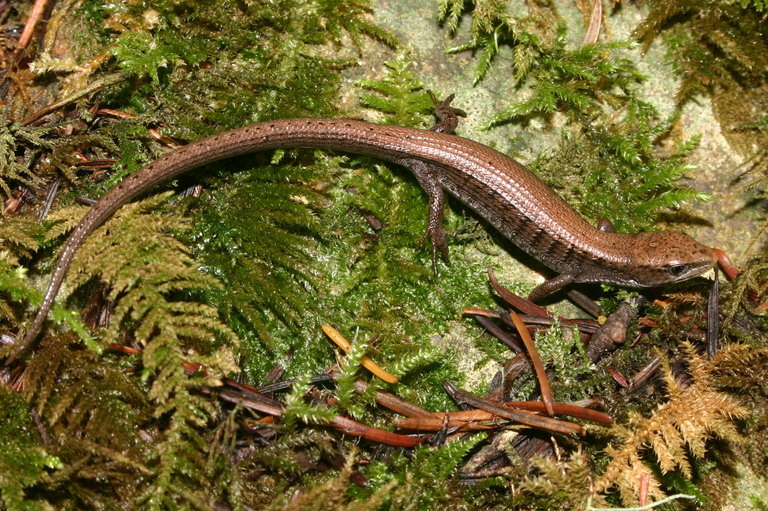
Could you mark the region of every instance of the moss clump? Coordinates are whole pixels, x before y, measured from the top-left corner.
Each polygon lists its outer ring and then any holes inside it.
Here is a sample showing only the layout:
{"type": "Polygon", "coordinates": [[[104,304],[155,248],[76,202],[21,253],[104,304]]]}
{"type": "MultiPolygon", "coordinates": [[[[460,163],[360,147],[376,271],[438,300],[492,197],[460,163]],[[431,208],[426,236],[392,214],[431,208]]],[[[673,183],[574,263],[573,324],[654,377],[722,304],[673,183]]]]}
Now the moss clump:
{"type": "MultiPolygon", "coordinates": [[[[64,302],[73,309],[87,309],[88,328],[67,317],[82,338],[98,332],[102,341],[86,351],[75,335],[52,327],[27,367],[25,397],[4,391],[0,494],[4,507],[196,509],[333,505],[350,508],[559,508],[587,503],[590,479],[611,478],[629,504],[635,497],[636,474],[649,475],[653,494],[696,491],[711,459],[698,460],[709,435],[729,436],[740,409],[724,391],[757,380],[737,368],[763,365],[756,346],[711,363],[686,348],[692,385],[673,384],[670,371],[664,372],[668,399],[651,388],[613,435],[597,429],[584,439],[559,441],[562,459],[534,460],[526,467],[508,444],[498,446],[502,469],[468,487],[457,475],[464,459],[506,437],[479,435],[410,450],[387,449],[364,440],[354,452],[324,423],[340,413],[386,429],[392,418],[353,391],[361,353],[369,353],[405,383],[388,389],[435,412],[452,407],[439,383],[457,379],[452,356],[432,346],[432,335],[444,332],[463,306],[492,307],[485,281],[486,260],[469,259],[471,236],[451,238],[452,264],[433,277],[428,249],[413,250],[426,227],[425,197],[409,174],[373,161],[319,151],[281,151],[229,160],[168,184],[165,191],[203,182],[202,196],[177,199],[161,193],[131,205],[90,240],[74,270],[64,302]],[[288,406],[283,424],[273,424],[214,399],[223,379],[243,368],[251,383],[279,373],[278,366],[300,382],[283,402],[288,406]],[[347,331],[358,328],[356,349],[334,385],[301,385],[334,362],[333,352],[318,327],[327,321],[347,331]],[[682,420],[690,395],[712,405],[691,430],[682,420]],[[134,356],[96,352],[112,342],[134,356]],[[106,330],[90,320],[111,312],[106,330]],[[647,468],[658,461],[665,478],[647,468]]],[[[62,193],[43,227],[23,216],[4,216],[0,228],[0,319],[5,331],[18,332],[40,296],[40,282],[50,270],[60,238],[83,212],[72,206],[76,194],[96,196],[176,144],[249,123],[279,117],[357,115],[339,107],[346,78],[360,58],[356,43],[371,38],[393,46],[398,42],[371,22],[368,2],[330,0],[251,2],[154,1],[113,3],[88,0],[59,4],[42,38],[22,60],[5,47],[5,127],[0,134],[0,186],[11,200],[19,200],[22,185],[40,205],[53,177],[64,177],[62,193]]],[[[532,165],[591,218],[610,216],[621,230],[648,228],[673,207],[704,197],[679,185],[696,141],[676,138],[676,118],[663,119],[639,94],[640,77],[627,42],[576,45],[552,2],[530,2],[524,7],[491,0],[471,2],[444,0],[438,14],[455,35],[464,19],[470,22],[467,39],[451,51],[473,50],[478,58],[474,81],[487,80],[494,66],[508,62],[519,96],[489,115],[488,126],[519,124],[561,140],[558,148],[541,153],[532,165]]],[[[360,104],[390,123],[427,128],[432,122],[425,86],[404,52],[390,58],[379,76],[358,81],[360,104]]],[[[611,403],[630,401],[587,367],[569,363],[581,350],[552,333],[548,338],[557,395],[571,400],[600,393],[611,403]]],[[[737,63],[717,72],[717,91],[739,77],[760,56],[738,56],[734,45],[720,44],[737,63]]],[[[644,341],[615,360],[629,375],[642,364],[652,341],[644,341]]],[[[643,30],[663,30],[686,18],[684,12],[665,19],[654,7],[643,30]]],[[[721,33],[742,43],[753,18],[721,33]]],[[[737,128],[753,135],[766,132],[758,115],[737,128]]],[[[456,229],[465,222],[458,207],[446,213],[446,228],[456,229]]],[[[746,13],[762,12],[760,3],[725,6],[746,13]]],[[[757,472],[764,460],[751,451],[746,455],[757,472]]],[[[675,336],[664,333],[656,343],[670,345],[675,336]]],[[[686,322],[669,320],[682,336],[686,322]]],[[[758,271],[749,288],[765,285],[758,271]]],[[[762,431],[762,418],[746,426],[762,431]]],[[[499,360],[501,349],[485,348],[499,360]]],[[[765,399],[755,392],[756,410],[765,399]]]]}

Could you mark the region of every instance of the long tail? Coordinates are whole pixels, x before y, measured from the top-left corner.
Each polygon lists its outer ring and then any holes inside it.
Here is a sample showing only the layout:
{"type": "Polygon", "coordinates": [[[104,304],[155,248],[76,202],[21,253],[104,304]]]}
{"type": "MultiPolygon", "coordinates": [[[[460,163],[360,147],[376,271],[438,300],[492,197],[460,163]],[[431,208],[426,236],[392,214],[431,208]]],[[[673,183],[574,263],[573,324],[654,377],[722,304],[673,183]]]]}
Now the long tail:
{"type": "MultiPolygon", "coordinates": [[[[414,155],[427,161],[432,157],[425,139],[430,139],[434,149],[457,137],[445,134],[394,126],[383,126],[360,121],[337,119],[284,119],[250,125],[203,139],[171,152],[145,166],[119,183],[95,204],[69,236],[61,253],[42,303],[32,323],[19,346],[6,360],[5,365],[9,364],[32,346],[41,331],[70,266],[75,254],[87,237],[123,206],[148,190],[189,170],[223,159],[252,152],[277,148],[327,148],[380,157],[392,161],[403,155],[414,155]],[[369,133],[375,129],[378,136],[372,138],[369,133]]],[[[464,144],[474,144],[465,140],[464,144]]]]}

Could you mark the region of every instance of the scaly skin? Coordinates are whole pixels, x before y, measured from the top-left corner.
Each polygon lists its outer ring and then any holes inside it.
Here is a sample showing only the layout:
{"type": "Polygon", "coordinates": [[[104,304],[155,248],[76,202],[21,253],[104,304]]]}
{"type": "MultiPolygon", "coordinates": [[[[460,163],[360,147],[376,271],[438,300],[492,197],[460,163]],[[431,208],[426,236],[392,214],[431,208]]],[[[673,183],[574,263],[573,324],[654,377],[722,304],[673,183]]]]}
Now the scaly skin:
{"type": "Polygon", "coordinates": [[[74,256],[84,240],[122,206],[157,185],[192,169],[221,159],[252,152],[277,148],[324,148],[377,157],[402,165],[412,170],[430,196],[430,226],[427,233],[437,248],[444,249],[444,233],[440,225],[443,189],[470,207],[519,247],[559,273],[560,277],[542,286],[534,295],[540,296],[572,282],[602,282],[637,288],[654,287],[684,281],[708,271],[717,261],[716,253],[683,233],[672,231],[619,234],[596,229],[588,223],[550,188],[521,164],[489,147],[451,134],[341,119],[283,119],[246,126],[195,142],[165,155],[119,183],[94,205],[67,239],[41,306],[21,345],[7,363],[32,344],[42,327],[74,256]]]}

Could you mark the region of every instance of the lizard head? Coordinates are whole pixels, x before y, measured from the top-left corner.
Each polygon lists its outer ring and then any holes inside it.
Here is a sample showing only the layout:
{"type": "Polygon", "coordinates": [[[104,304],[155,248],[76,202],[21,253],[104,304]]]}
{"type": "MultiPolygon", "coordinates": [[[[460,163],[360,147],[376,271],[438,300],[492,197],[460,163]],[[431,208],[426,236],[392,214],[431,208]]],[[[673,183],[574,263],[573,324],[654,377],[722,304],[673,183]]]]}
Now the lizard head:
{"type": "Polygon", "coordinates": [[[633,240],[630,256],[631,263],[626,271],[634,287],[655,287],[685,281],[702,274],[713,268],[719,259],[715,250],[701,244],[686,234],[676,231],[659,231],[657,232],[642,232],[631,235],[633,240]]]}

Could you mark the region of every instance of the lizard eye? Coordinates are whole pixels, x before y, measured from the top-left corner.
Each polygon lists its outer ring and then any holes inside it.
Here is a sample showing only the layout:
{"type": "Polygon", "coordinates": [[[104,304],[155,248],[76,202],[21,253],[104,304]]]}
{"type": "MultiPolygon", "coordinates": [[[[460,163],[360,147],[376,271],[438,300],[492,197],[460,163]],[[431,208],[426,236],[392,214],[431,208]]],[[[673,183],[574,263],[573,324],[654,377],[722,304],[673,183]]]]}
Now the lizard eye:
{"type": "Polygon", "coordinates": [[[667,267],[667,271],[671,276],[676,278],[681,276],[682,275],[687,271],[688,267],[687,265],[673,265],[675,266],[671,266],[667,267]]]}

